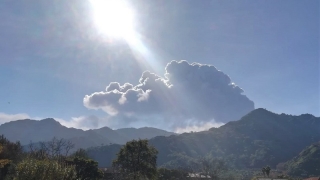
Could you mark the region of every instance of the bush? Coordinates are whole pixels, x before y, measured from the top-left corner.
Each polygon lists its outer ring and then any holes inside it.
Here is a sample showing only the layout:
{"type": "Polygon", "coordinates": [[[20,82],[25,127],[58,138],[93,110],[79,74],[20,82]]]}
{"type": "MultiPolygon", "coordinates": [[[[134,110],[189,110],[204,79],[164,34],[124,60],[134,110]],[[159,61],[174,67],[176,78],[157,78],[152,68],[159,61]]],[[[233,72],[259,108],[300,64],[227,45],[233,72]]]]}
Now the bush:
{"type": "Polygon", "coordinates": [[[76,171],[74,167],[75,166],[60,165],[57,161],[49,160],[39,160],[28,158],[22,161],[18,164],[15,170],[15,174],[13,175],[13,179],[16,180],[36,180],[34,179],[41,180],[71,180],[76,179],[76,171]]]}

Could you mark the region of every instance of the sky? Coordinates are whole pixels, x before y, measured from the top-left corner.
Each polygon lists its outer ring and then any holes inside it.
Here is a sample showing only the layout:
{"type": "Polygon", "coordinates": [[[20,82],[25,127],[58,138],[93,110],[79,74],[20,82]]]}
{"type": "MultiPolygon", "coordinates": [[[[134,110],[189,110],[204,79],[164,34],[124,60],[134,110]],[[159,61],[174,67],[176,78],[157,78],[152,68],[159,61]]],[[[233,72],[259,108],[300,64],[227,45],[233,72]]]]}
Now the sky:
{"type": "MultiPolygon", "coordinates": [[[[320,101],[319,28],[320,6],[317,0],[302,1],[298,0],[263,0],[259,1],[251,0],[174,0],[170,1],[156,0],[151,1],[145,0],[123,1],[130,11],[133,25],[130,36],[114,36],[97,24],[96,8],[90,0],[22,1],[5,0],[0,2],[0,95],[0,124],[13,120],[29,118],[33,119],[54,118],[65,126],[88,129],[106,126],[113,128],[150,126],[177,132],[200,131],[238,119],[255,108],[265,108],[273,112],[297,115],[308,113],[320,117],[320,101]]],[[[110,19],[117,22],[126,22],[121,18],[126,12],[115,14],[103,14],[98,17],[110,24],[110,19]]]]}

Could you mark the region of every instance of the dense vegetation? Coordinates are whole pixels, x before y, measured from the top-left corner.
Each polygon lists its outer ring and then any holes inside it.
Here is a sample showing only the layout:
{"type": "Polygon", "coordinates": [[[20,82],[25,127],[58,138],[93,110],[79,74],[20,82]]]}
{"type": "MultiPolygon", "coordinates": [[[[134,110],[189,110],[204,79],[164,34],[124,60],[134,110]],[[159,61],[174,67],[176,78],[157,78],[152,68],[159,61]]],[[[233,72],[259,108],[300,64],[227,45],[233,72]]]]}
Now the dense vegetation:
{"type": "MultiPolygon", "coordinates": [[[[181,167],[185,168],[192,165],[196,159],[205,155],[209,155],[213,157],[221,157],[225,159],[231,167],[239,169],[253,168],[260,169],[269,164],[273,169],[278,164],[289,160],[295,156],[304,148],[315,142],[320,141],[320,118],[307,114],[296,116],[281,114],[276,114],[263,109],[257,109],[246,115],[238,121],[230,122],[219,128],[213,128],[208,131],[193,133],[186,133],[179,135],[175,135],[167,137],[157,137],[153,138],[148,142],[152,145],[159,151],[157,164],[160,166],[170,168],[177,167],[181,167]]],[[[89,149],[88,154],[105,167],[111,165],[117,151],[121,146],[114,145],[110,146],[102,146],[89,149]]]]}
{"type": "Polygon", "coordinates": [[[82,150],[76,151],[73,155],[68,155],[68,153],[73,146],[73,144],[63,139],[54,138],[48,142],[41,142],[38,146],[30,145],[30,149],[28,152],[24,152],[19,142],[13,143],[8,140],[2,135],[0,138],[0,179],[13,180],[54,180],[58,179],[65,180],[72,180],[99,179],[102,177],[102,173],[98,168],[98,163],[92,160],[87,158],[86,152],[82,150]]]}
{"type": "Polygon", "coordinates": [[[41,142],[40,146],[30,145],[30,151],[24,153],[20,144],[11,142],[1,135],[0,151],[1,163],[0,169],[1,174],[0,179],[11,180],[54,180],[58,179],[63,180],[83,180],[114,179],[132,180],[151,179],[157,179],[161,180],[166,179],[188,179],[188,177],[199,178],[204,176],[211,179],[222,180],[231,180],[236,178],[229,173],[227,165],[224,160],[204,157],[195,161],[196,165],[193,169],[167,169],[163,168],[157,169],[157,155],[158,151],[152,146],[148,144],[148,140],[135,140],[128,142],[121,148],[113,162],[113,172],[109,174],[98,169],[98,163],[88,158],[88,155],[85,150],[81,149],[70,155],[67,153],[72,145],[67,140],[54,138],[48,142],[41,142]]]}
{"type": "Polygon", "coordinates": [[[300,176],[301,174],[320,175],[320,142],[311,145],[306,148],[295,157],[283,165],[283,168],[288,171],[287,172],[288,174],[296,176],[300,176]]]}
{"type": "Polygon", "coordinates": [[[123,175],[127,179],[156,179],[157,171],[157,163],[156,165],[158,151],[153,147],[148,145],[148,140],[134,140],[128,143],[122,147],[117,155],[117,158],[113,162],[113,167],[117,169],[119,173],[123,175]]]}
{"type": "Polygon", "coordinates": [[[19,142],[15,143],[13,143],[8,140],[2,135],[0,137],[0,179],[2,179],[7,175],[9,171],[11,166],[9,165],[14,164],[15,164],[22,160],[22,155],[23,153],[22,148],[19,142]]]}

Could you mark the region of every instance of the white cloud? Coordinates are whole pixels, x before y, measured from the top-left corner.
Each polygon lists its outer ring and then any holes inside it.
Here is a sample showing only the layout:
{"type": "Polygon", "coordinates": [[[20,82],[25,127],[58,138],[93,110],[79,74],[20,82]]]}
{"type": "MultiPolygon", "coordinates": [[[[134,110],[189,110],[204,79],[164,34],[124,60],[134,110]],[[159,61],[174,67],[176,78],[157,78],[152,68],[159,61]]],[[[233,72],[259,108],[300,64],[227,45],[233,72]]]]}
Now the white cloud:
{"type": "Polygon", "coordinates": [[[30,116],[29,115],[24,113],[14,114],[8,114],[0,112],[0,124],[1,124],[12,121],[24,119],[30,119],[30,116]]]}
{"type": "Polygon", "coordinates": [[[175,132],[178,133],[191,132],[195,132],[204,131],[208,130],[213,127],[217,127],[216,128],[221,126],[225,124],[223,123],[208,122],[198,125],[192,125],[180,128],[181,127],[176,128],[175,132]]]}
{"type": "MultiPolygon", "coordinates": [[[[81,129],[85,130],[98,128],[109,125],[108,122],[109,122],[107,117],[105,118],[101,118],[94,116],[80,116],[78,117],[73,117],[69,120],[67,120],[60,118],[53,118],[57,121],[64,126],[69,127],[81,129]]],[[[39,120],[43,119],[45,118],[37,117],[30,117],[28,114],[24,113],[12,114],[8,114],[1,112],[0,113],[0,125],[7,122],[13,121],[26,119],[39,120]]]]}
{"type": "MultiPolygon", "coordinates": [[[[254,104],[249,98],[244,95],[244,91],[233,82],[228,75],[218,70],[214,66],[195,63],[190,64],[186,61],[172,61],[166,65],[164,77],[148,71],[144,72],[139,80],[139,83],[135,86],[129,83],[121,84],[117,82],[112,82],[107,86],[105,91],[95,92],[90,95],[86,95],[83,100],[84,106],[90,109],[100,109],[109,114],[105,117],[85,116],[73,117],[69,119],[54,118],[64,126],[85,129],[92,129],[106,126],[114,128],[152,126],[167,130],[179,132],[194,131],[199,131],[222,125],[227,122],[240,119],[242,116],[254,109],[254,104]]],[[[32,118],[27,114],[10,114],[0,113],[0,123],[21,119],[32,118]]]]}
{"type": "Polygon", "coordinates": [[[195,129],[199,126],[188,126],[188,119],[192,119],[194,124],[207,124],[213,120],[218,123],[225,123],[233,120],[237,120],[247,113],[254,109],[254,104],[248,97],[244,95],[244,91],[232,81],[229,76],[210,65],[195,63],[190,64],[186,61],[172,61],[166,65],[164,77],[148,71],[144,72],[139,80],[139,84],[135,85],[128,83],[122,85],[117,82],[112,82],[106,87],[106,91],[99,92],[95,92],[90,95],[86,95],[83,100],[84,106],[90,109],[100,109],[104,111],[115,118],[110,118],[110,121],[117,121],[124,126],[128,124],[127,119],[132,123],[132,118],[136,119],[137,123],[141,124],[144,119],[146,124],[162,124],[158,122],[161,121],[164,129],[175,130],[178,128],[191,128],[195,129]],[[123,117],[130,113],[130,118],[121,119],[117,117],[123,117]]]}
{"type": "Polygon", "coordinates": [[[61,119],[63,118],[53,118],[56,120],[61,124],[64,126],[71,128],[84,129],[82,130],[95,129],[100,128],[105,126],[109,126],[109,118],[107,117],[103,118],[92,115],[90,116],[85,116],[73,117],[69,120],[61,119]]]}

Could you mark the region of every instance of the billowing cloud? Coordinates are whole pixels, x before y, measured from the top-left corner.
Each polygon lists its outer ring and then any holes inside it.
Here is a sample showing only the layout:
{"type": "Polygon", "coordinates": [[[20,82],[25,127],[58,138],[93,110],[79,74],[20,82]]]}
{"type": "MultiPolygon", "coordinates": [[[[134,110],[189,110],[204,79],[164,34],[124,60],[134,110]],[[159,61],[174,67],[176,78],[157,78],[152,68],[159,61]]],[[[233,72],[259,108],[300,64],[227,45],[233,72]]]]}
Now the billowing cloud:
{"type": "MultiPolygon", "coordinates": [[[[224,73],[216,69],[215,66],[196,63],[191,64],[186,61],[172,61],[166,65],[164,77],[148,71],[144,72],[139,80],[139,84],[135,85],[128,83],[121,85],[117,82],[112,82],[107,86],[106,91],[96,92],[90,95],[86,95],[83,100],[84,106],[90,109],[100,109],[114,117],[123,116],[127,116],[127,119],[133,118],[140,122],[145,120],[147,125],[162,124],[163,128],[171,130],[183,129],[187,128],[191,122],[197,126],[200,124],[208,124],[225,123],[233,120],[237,120],[247,113],[254,109],[254,104],[248,97],[243,94],[243,90],[231,81],[230,77],[224,73]]],[[[121,118],[114,118],[127,124],[126,120],[121,120],[121,118]]]]}

